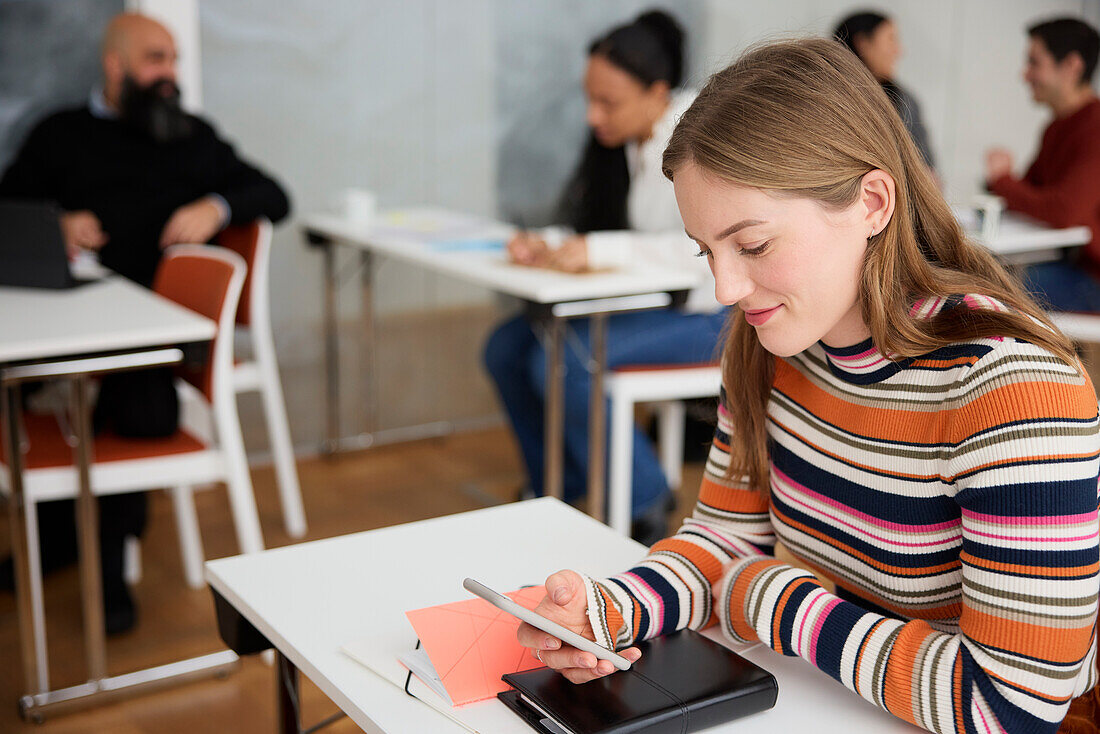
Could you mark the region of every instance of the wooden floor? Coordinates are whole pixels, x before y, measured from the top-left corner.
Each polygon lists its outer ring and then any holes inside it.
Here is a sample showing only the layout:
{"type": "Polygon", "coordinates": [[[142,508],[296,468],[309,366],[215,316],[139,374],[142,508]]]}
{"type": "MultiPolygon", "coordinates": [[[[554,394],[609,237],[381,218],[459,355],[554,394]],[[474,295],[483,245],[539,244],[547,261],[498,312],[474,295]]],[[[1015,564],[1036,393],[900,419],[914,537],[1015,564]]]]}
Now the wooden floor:
{"type": "MultiPolygon", "coordinates": [[[[364,452],[301,462],[300,472],[311,540],[464,511],[513,500],[524,479],[511,435],[504,428],[373,449],[364,452]]],[[[12,594],[0,592],[0,732],[162,734],[224,731],[265,734],[275,731],[273,672],[260,658],[244,659],[239,670],[226,679],[194,683],[88,711],[60,716],[37,726],[19,720],[16,704],[22,690],[17,627],[12,594]]],[[[108,641],[109,673],[117,674],[223,649],[217,634],[209,590],[190,590],[184,585],[171,506],[165,494],[154,492],[143,548],[144,578],[135,591],[140,617],[136,630],[108,641]]],[[[74,568],[47,577],[46,592],[52,688],[83,682],[78,583],[74,568]]],[[[207,558],[235,554],[236,547],[224,489],[218,488],[198,494],[197,503],[207,558]]],[[[291,542],[282,527],[272,470],[259,469],[252,471],[267,546],[284,546],[291,542]]],[[[335,706],[303,676],[303,724],[310,725],[337,711],[335,706]]],[[[702,465],[687,465],[677,520],[694,502],[702,465]]],[[[338,733],[359,730],[346,718],[324,731],[338,733]]],[[[0,523],[0,551],[9,548],[7,516],[0,523]]]]}

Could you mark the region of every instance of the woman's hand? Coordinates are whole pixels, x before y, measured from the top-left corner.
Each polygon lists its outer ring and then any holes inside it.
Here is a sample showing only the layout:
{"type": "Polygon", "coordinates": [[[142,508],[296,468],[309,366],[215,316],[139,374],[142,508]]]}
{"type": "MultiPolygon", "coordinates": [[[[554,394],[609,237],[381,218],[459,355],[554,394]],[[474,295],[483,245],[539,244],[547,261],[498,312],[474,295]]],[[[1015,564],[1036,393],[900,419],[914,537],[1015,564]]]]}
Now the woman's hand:
{"type": "MultiPolygon", "coordinates": [[[[581,683],[613,673],[615,668],[611,662],[597,659],[593,654],[563,644],[560,640],[526,623],[521,623],[517,635],[520,644],[527,647],[549,667],[558,671],[573,683],[581,683]]],[[[548,577],[545,583],[546,595],[533,611],[591,640],[596,641],[587,613],[587,601],[583,578],[576,572],[571,570],[562,570],[548,577]]],[[[633,647],[619,653],[633,663],[641,657],[639,648],[633,647]]]]}
{"type": "Polygon", "coordinates": [[[586,238],[582,235],[574,235],[564,240],[561,246],[550,253],[549,267],[561,271],[569,273],[579,273],[588,269],[588,258],[586,238]]]}
{"type": "Polygon", "coordinates": [[[545,240],[531,232],[521,230],[507,242],[507,251],[510,262],[517,264],[534,267],[548,267],[551,251],[545,240]]]}

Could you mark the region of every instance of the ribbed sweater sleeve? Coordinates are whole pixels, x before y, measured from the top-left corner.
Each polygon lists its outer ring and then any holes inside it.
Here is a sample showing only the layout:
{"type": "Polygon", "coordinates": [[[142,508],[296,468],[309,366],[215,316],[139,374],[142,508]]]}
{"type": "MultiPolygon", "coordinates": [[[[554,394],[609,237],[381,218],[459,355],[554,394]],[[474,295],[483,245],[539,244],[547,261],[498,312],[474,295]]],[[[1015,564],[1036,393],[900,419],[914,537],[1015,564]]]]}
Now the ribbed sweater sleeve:
{"type": "MultiPolygon", "coordinates": [[[[900,445],[887,473],[932,466],[937,475],[922,478],[930,501],[957,503],[958,521],[939,527],[883,523],[823,502],[804,511],[851,524],[850,554],[867,554],[892,594],[945,610],[938,620],[889,616],[878,605],[861,606],[826,590],[813,574],[766,556],[767,514],[733,488],[707,489],[722,460],[722,444],[716,439],[696,514],[677,535],[654,546],[646,560],[627,573],[591,583],[590,611],[603,612],[600,629],[618,645],[685,626],[703,627],[714,610],[725,633],[735,640],[762,642],[781,654],[804,658],[865,699],[918,726],[937,732],[1055,732],[1072,699],[1094,686],[1098,555],[1097,534],[1097,477],[1100,467],[1096,398],[1087,379],[1043,349],[1006,338],[970,364],[928,422],[916,425],[908,412],[881,410],[878,436],[931,431],[926,444],[900,445]],[[925,553],[928,543],[957,549],[957,559],[920,572],[874,550],[876,541],[895,553],[925,553]],[[693,550],[702,528],[722,537],[708,542],[705,553],[693,550]],[[922,461],[908,464],[904,454],[922,453],[922,461]]],[[[821,456],[828,444],[822,436],[801,436],[821,456]]],[[[925,359],[923,375],[933,375],[945,366],[925,359]]],[[[829,415],[821,415],[822,432],[837,430],[829,415]]]]}

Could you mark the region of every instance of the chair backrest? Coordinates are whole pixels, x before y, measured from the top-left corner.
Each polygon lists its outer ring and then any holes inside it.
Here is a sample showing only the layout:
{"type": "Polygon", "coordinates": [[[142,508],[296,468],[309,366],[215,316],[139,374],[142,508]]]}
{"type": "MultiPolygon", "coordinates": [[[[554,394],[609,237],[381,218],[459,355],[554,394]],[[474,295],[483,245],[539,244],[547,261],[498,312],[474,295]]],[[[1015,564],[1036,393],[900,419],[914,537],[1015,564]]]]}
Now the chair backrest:
{"type": "Polygon", "coordinates": [[[247,327],[266,316],[266,291],[268,282],[272,226],[269,220],[262,218],[243,225],[232,225],[222,230],[214,239],[215,245],[229,249],[239,254],[247,264],[247,272],[242,293],[236,314],[236,323],[247,327]]]}
{"type": "Polygon", "coordinates": [[[217,330],[201,369],[181,369],[181,376],[201,391],[209,400],[214,401],[217,385],[228,383],[233,361],[232,342],[234,320],[247,270],[246,263],[240,255],[224,248],[200,245],[177,245],[167,249],[156,273],[153,291],[216,322],[217,330]]]}

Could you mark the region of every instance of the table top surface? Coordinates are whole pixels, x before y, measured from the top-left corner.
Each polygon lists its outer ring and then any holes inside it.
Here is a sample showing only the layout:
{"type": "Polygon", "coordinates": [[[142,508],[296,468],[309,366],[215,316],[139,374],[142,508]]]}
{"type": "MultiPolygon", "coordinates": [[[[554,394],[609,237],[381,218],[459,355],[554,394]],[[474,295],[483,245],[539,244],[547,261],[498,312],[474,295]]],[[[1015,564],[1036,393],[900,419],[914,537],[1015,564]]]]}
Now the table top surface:
{"type": "Polygon", "coordinates": [[[700,286],[704,281],[697,272],[633,265],[629,268],[579,274],[572,274],[510,264],[501,245],[515,231],[514,227],[488,219],[426,207],[385,212],[375,226],[358,225],[345,217],[333,214],[315,214],[304,217],[301,223],[305,230],[331,238],[346,245],[407,262],[496,291],[537,303],[546,304],[647,293],[686,290],[700,286]]]}
{"type": "Polygon", "coordinates": [[[1091,229],[1086,226],[1063,228],[1054,228],[1028,216],[1015,212],[1006,212],[1002,214],[995,236],[988,240],[981,236],[976,213],[971,210],[956,209],[956,215],[968,235],[991,250],[995,254],[1003,256],[1037,252],[1087,244],[1091,239],[1091,229]]]}
{"type": "Polygon", "coordinates": [[[132,350],[210,340],[216,332],[216,323],[116,274],[103,279],[62,290],[0,287],[0,364],[61,358],[89,353],[132,350]]]}
{"type": "MultiPolygon", "coordinates": [[[[500,591],[540,582],[564,566],[599,576],[623,570],[643,556],[645,548],[557,500],[545,498],[207,562],[206,580],[364,730],[371,732],[481,732],[529,734],[528,726],[495,699],[441,712],[403,692],[406,672],[395,656],[414,647],[416,638],[404,611],[472,597],[460,587],[463,577],[472,576],[500,591]],[[377,663],[369,668],[343,654],[340,648],[352,642],[377,649],[377,663]]],[[[779,682],[779,699],[774,709],[712,731],[764,732],[808,730],[830,734],[848,734],[852,731],[902,732],[918,730],[866,702],[799,658],[785,658],[758,644],[741,653],[774,674],[779,682]]]]}

